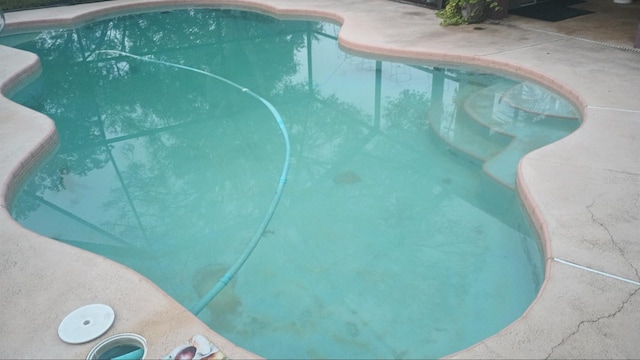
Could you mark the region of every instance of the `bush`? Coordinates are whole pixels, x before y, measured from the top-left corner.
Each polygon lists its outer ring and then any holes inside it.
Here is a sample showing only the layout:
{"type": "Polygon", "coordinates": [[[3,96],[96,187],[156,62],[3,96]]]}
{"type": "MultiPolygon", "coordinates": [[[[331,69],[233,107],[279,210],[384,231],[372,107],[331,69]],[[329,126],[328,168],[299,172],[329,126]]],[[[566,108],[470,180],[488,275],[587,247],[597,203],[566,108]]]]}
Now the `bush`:
{"type": "Polygon", "coordinates": [[[449,0],[444,8],[436,12],[436,16],[442,19],[440,24],[443,26],[449,26],[462,25],[482,21],[484,18],[484,12],[486,8],[491,8],[496,10],[500,9],[496,0],[449,0]]]}

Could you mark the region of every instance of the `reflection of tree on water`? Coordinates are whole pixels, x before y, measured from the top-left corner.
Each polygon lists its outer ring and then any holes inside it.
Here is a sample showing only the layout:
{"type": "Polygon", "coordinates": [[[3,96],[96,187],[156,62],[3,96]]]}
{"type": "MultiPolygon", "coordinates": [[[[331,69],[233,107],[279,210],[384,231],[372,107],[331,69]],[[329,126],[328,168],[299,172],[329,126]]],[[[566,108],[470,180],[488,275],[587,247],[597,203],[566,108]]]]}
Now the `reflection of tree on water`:
{"type": "MultiPolygon", "coordinates": [[[[176,230],[161,226],[164,216],[178,218],[187,213],[197,214],[209,203],[232,197],[211,192],[194,183],[224,184],[231,175],[219,173],[230,153],[239,154],[259,136],[268,137],[271,130],[255,131],[257,125],[233,126],[248,112],[260,118],[271,118],[260,106],[225,85],[189,72],[99,51],[115,49],[141,55],[153,53],[155,58],[216,72],[239,83],[250,83],[254,92],[268,94],[290,119],[305,119],[305,124],[294,124],[291,131],[295,142],[299,141],[299,153],[315,159],[309,170],[309,180],[330,172],[333,162],[345,153],[340,148],[346,141],[354,122],[364,136],[361,141],[361,147],[376,136],[393,137],[393,132],[412,131],[411,125],[426,126],[428,99],[424,92],[405,90],[385,106],[383,123],[378,117],[372,124],[371,114],[332,95],[323,97],[311,84],[292,83],[289,79],[298,72],[296,55],[306,43],[318,38],[319,24],[303,22],[285,25],[266,16],[235,11],[190,10],[167,13],[152,13],[143,17],[136,15],[96,22],[77,29],[45,32],[32,43],[24,43],[22,47],[42,54],[44,75],[15,98],[19,101],[54,118],[60,134],[61,148],[54,160],[45,166],[60,170],[37,175],[24,191],[32,194],[62,190],[64,183],[58,174],[84,176],[111,163],[121,184],[112,189],[111,199],[100,206],[120,210],[121,221],[99,226],[120,235],[142,231],[145,237],[155,238],[154,233],[170,239],[176,230]],[[212,139],[228,138],[230,130],[239,131],[238,149],[217,149],[211,146],[212,139]],[[177,189],[170,206],[153,205],[155,197],[169,187],[177,189]],[[193,176],[186,170],[194,164],[182,161],[185,155],[196,163],[204,163],[206,159],[218,159],[193,176]],[[187,130],[193,125],[201,129],[194,139],[187,130]],[[71,74],[87,74],[78,82],[69,81],[71,74]],[[348,117],[352,122],[323,121],[337,117],[348,117]],[[42,88],[57,89],[53,94],[45,94],[42,88]],[[308,104],[305,110],[298,106],[299,101],[308,104]],[[135,224],[125,220],[134,216],[135,224]],[[176,104],[176,97],[184,100],[176,104]]],[[[22,218],[39,206],[38,198],[32,198],[14,209],[16,218],[22,218]]],[[[236,159],[233,165],[234,174],[251,174],[259,164],[236,159]]],[[[256,187],[254,182],[218,190],[231,195],[232,189],[256,187]]],[[[210,234],[209,224],[204,223],[199,227],[191,227],[194,233],[210,234]]],[[[232,223],[240,215],[231,210],[223,219],[232,223]]],[[[244,212],[246,216],[257,216],[260,206],[244,212]]],[[[278,152],[281,144],[273,143],[267,151],[278,152]]],[[[312,77],[311,59],[307,59],[309,72],[312,77]]],[[[254,177],[245,175],[246,181],[253,181],[254,177]]],[[[380,76],[380,62],[375,73],[380,76]]],[[[370,112],[379,114],[377,107],[370,112]]]]}
{"type": "Polygon", "coordinates": [[[397,128],[398,130],[407,131],[424,130],[428,128],[427,116],[429,109],[430,99],[425,91],[409,90],[403,90],[397,98],[392,99],[387,105],[385,114],[387,122],[389,128],[397,128]]]}
{"type": "MultiPolygon", "coordinates": [[[[308,175],[297,175],[312,181],[335,170],[332,163],[349,151],[348,139],[354,131],[363,135],[361,145],[396,128],[406,131],[410,121],[401,108],[412,103],[422,111],[426,97],[414,91],[401,94],[396,103],[386,106],[384,128],[372,123],[370,114],[332,95],[323,97],[310,84],[293,82],[289,79],[298,72],[296,55],[307,42],[317,38],[318,24],[300,22],[292,31],[264,16],[237,12],[184,11],[173,14],[190,19],[186,22],[163,20],[166,14],[156,12],[149,21],[136,16],[100,21],[78,29],[45,32],[33,43],[25,43],[21,47],[40,53],[44,70],[42,77],[16,96],[17,100],[54,118],[60,134],[61,146],[57,154],[45,167],[55,170],[39,173],[25,186],[25,195],[13,208],[15,218],[25,218],[42,205],[55,206],[42,196],[64,189],[63,176],[83,177],[97,169],[112,168],[119,183],[110,183],[109,199],[95,207],[117,214],[111,220],[92,223],[84,219],[86,214],[71,214],[80,222],[115,239],[126,239],[133,247],[121,262],[139,261],[151,255],[140,252],[139,245],[152,243],[163,246],[150,259],[169,254],[182,245],[185,238],[221,239],[227,243],[210,242],[212,247],[233,247],[233,241],[242,244],[248,236],[245,222],[261,215],[275,175],[271,162],[280,161],[281,143],[269,113],[245,95],[211,79],[172,68],[99,52],[104,49],[116,49],[140,55],[155,53],[154,58],[212,71],[241,83],[250,83],[254,92],[268,94],[287,119],[303,119],[304,123],[293,122],[290,130],[300,155],[314,160],[308,175]],[[211,214],[210,203],[224,204],[225,211],[211,214]],[[230,145],[216,146],[216,139],[234,138],[238,139],[230,145]],[[165,222],[166,217],[186,224],[182,228],[165,222]],[[260,140],[267,148],[256,150],[250,146],[260,140]],[[69,81],[72,74],[86,74],[77,82],[69,81]],[[226,21],[238,15],[247,19],[243,22],[226,21]],[[352,121],[325,121],[336,118],[347,118],[352,121]],[[163,50],[157,52],[158,42],[163,42],[163,50]],[[210,56],[197,55],[203,48],[210,56]],[[299,102],[308,104],[304,111],[299,102]],[[209,32],[195,31],[205,27],[209,32]],[[187,170],[196,166],[196,173],[187,170]],[[57,89],[47,94],[46,89],[57,89]]],[[[115,249],[111,255],[117,259],[122,252],[115,249]]],[[[58,237],[73,243],[74,238],[58,237]]]]}
{"type": "MultiPolygon", "coordinates": [[[[297,28],[263,15],[236,11],[200,10],[151,13],[145,16],[135,15],[90,23],[80,29],[45,31],[33,42],[22,44],[22,48],[38,53],[43,62],[43,75],[14,99],[55,119],[62,146],[55,158],[44,166],[59,169],[59,173],[82,176],[109,163],[109,153],[118,141],[145,136],[145,151],[158,154],[155,158],[162,159],[163,172],[170,168],[179,147],[190,147],[193,152],[206,152],[208,147],[184,141],[176,131],[167,136],[167,131],[182,123],[209,121],[204,117],[221,118],[247,109],[246,98],[228,95],[229,89],[193,75],[189,83],[174,82],[176,70],[163,68],[145,72],[148,65],[128,58],[109,58],[96,52],[105,49],[117,49],[143,55],[149,53],[169,61],[228,72],[223,75],[242,79],[260,75],[259,91],[271,92],[271,85],[295,73],[297,66],[293,57],[295,51],[304,45],[306,30],[319,26],[300,21],[297,28]],[[255,66],[256,58],[247,56],[249,48],[258,50],[270,66],[255,66]],[[176,107],[172,99],[187,94],[187,99],[181,107],[176,107]],[[204,58],[193,53],[205,47],[212,56],[204,58]],[[70,82],[71,75],[86,74],[80,82],[70,82]],[[268,58],[277,58],[279,62],[268,62],[268,58]],[[157,54],[160,43],[165,50],[157,54]],[[55,89],[48,94],[43,88],[55,89]]],[[[65,186],[55,170],[50,175],[38,174],[25,190],[36,195],[44,190],[57,191],[65,186]]],[[[26,216],[21,212],[35,210],[37,203],[15,209],[17,219],[26,216]]],[[[137,173],[133,169],[124,173],[137,173]]],[[[178,177],[186,172],[178,171],[178,177]]]]}

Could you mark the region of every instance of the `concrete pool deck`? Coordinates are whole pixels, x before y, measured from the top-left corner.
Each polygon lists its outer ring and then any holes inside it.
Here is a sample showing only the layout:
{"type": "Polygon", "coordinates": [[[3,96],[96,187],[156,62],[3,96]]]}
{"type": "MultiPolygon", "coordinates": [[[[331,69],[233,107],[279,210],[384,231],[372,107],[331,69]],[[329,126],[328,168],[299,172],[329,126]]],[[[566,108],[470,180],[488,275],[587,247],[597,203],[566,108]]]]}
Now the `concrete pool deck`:
{"type": "MultiPolygon", "coordinates": [[[[563,27],[555,22],[546,25],[512,16],[500,22],[449,28],[440,27],[433,10],[386,0],[308,0],[188,1],[116,0],[107,2],[11,13],[7,14],[7,33],[38,27],[67,25],[136,8],[200,4],[252,9],[283,17],[301,17],[333,21],[343,25],[339,36],[343,48],[384,58],[426,60],[469,64],[529,77],[563,93],[583,112],[583,125],[568,137],[528,154],[519,164],[518,189],[544,242],[547,275],[539,296],[522,317],[497,334],[465,350],[452,354],[451,358],[636,358],[640,356],[640,202],[640,53],[556,33],[563,27]]],[[[0,345],[6,358],[85,358],[93,346],[108,336],[131,331],[147,338],[148,346],[147,358],[159,358],[197,333],[209,337],[231,358],[257,357],[220,337],[146,278],[108,259],[35,234],[13,221],[7,210],[11,195],[27,170],[57,144],[57,137],[51,120],[0,96],[0,318],[0,345]],[[102,338],[80,345],[65,344],[56,334],[60,322],[71,310],[95,302],[109,304],[116,312],[116,323],[102,338]]],[[[39,68],[36,56],[0,45],[0,88],[4,94],[39,68]]],[[[614,45],[632,48],[623,41],[614,45]]],[[[628,8],[637,13],[637,3],[628,8]]],[[[613,43],[598,37],[593,41],[613,43]]]]}

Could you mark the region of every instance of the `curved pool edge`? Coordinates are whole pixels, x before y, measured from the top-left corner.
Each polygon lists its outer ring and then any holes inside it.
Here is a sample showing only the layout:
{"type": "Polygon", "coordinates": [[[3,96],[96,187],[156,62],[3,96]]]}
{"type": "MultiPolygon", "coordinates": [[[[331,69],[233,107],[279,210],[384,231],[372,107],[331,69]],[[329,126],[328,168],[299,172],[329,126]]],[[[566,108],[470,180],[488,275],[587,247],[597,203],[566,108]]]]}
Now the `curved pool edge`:
{"type": "Polygon", "coordinates": [[[57,133],[53,121],[44,115],[19,106],[14,110],[14,103],[7,99],[4,95],[18,89],[22,83],[28,82],[31,77],[37,76],[40,70],[40,63],[38,57],[33,54],[10,49],[11,56],[15,57],[18,63],[8,64],[0,71],[0,107],[3,111],[2,124],[6,131],[24,133],[28,128],[29,132],[33,132],[33,136],[29,138],[19,137],[7,139],[3,139],[3,146],[22,156],[7,159],[3,158],[3,168],[13,168],[9,175],[0,177],[0,208],[6,211],[12,202],[13,195],[30,170],[35,167],[53,151],[58,143],[57,133]],[[24,117],[33,118],[28,125],[19,120],[24,117]],[[10,163],[5,166],[4,161],[8,162],[12,160],[18,161],[14,164],[10,163]]]}
{"type": "MultiPolygon", "coordinates": [[[[631,134],[640,132],[640,109],[633,95],[640,81],[639,55],[622,52],[601,55],[595,45],[551,35],[492,25],[480,33],[469,27],[441,28],[430,10],[383,0],[342,3],[310,0],[250,1],[116,1],[59,8],[54,11],[35,10],[7,16],[9,30],[14,26],[69,24],[129,9],[198,4],[240,7],[282,16],[302,16],[344,23],[340,35],[341,46],[353,51],[397,59],[433,60],[474,65],[524,75],[555,89],[581,106],[584,118],[582,127],[568,137],[529,154],[522,159],[518,171],[518,190],[541,236],[546,258],[545,280],[538,296],[522,317],[497,334],[448,357],[457,358],[606,357],[631,357],[640,351],[625,312],[640,309],[636,295],[637,287],[558,263],[556,257],[638,281],[635,259],[640,259],[629,241],[638,236],[637,197],[638,162],[633,153],[640,153],[639,144],[631,134]],[[575,62],[563,64],[569,51],[585,55],[593,64],[577,72],[575,62]],[[614,57],[619,68],[606,70],[597,65],[614,57]],[[390,23],[402,21],[403,29],[378,26],[381,22],[390,23]],[[593,79],[583,79],[589,68],[602,71],[593,79]],[[615,80],[620,68],[627,68],[626,81],[615,80]],[[503,35],[501,41],[482,38],[503,35]]],[[[2,247],[16,250],[2,253],[0,284],[15,291],[3,292],[2,318],[22,323],[2,339],[4,349],[32,349],[24,345],[34,338],[45,338],[44,346],[52,357],[88,353],[90,347],[65,345],[54,334],[60,319],[68,312],[88,302],[113,300],[117,321],[110,333],[135,331],[148,338],[151,357],[158,357],[196,333],[207,333],[231,357],[255,356],[228,344],[143,277],[108,260],[44,238],[20,227],[3,211],[0,217],[2,247]],[[73,264],[58,264],[61,256],[78,260],[73,264]],[[88,274],[81,264],[95,266],[88,274]],[[103,286],[86,283],[99,278],[103,286]],[[26,283],[23,287],[15,284],[17,278],[26,283]],[[136,315],[118,317],[122,312],[136,315]],[[122,294],[138,300],[124,299],[122,294]]],[[[16,180],[19,158],[28,158],[28,152],[18,152],[0,140],[0,175],[4,183],[16,180]]],[[[35,349],[23,357],[43,357],[42,353],[35,349]]],[[[3,108],[1,136],[7,136],[4,127],[6,116],[3,108]]],[[[7,49],[0,47],[0,60],[7,49]]]]}
{"type": "Polygon", "coordinates": [[[0,56],[3,66],[0,70],[0,176],[0,285],[2,289],[0,315],[3,320],[1,347],[9,352],[11,358],[84,358],[103,337],[131,331],[141,335],[148,341],[150,357],[159,358],[198,333],[213,341],[224,353],[233,358],[261,358],[256,355],[233,344],[209,328],[149,280],[127,267],[101,256],[45,237],[24,228],[11,217],[8,211],[14,193],[26,176],[55,150],[58,144],[58,137],[53,121],[44,115],[10,101],[5,96],[40,71],[40,64],[36,55],[0,45],[0,56]],[[91,303],[105,303],[115,309],[116,322],[100,339],[79,345],[70,345],[59,339],[57,333],[59,322],[71,311],[91,303]]]}

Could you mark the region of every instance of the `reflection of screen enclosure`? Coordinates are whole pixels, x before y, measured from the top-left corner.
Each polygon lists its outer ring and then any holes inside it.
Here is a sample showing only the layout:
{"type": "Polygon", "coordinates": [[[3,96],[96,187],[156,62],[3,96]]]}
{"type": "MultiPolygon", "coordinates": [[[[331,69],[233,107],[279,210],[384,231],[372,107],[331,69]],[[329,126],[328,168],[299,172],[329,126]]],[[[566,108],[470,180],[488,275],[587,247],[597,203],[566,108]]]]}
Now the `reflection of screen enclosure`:
{"type": "Polygon", "coordinates": [[[474,71],[382,62],[348,55],[337,48],[337,26],[324,23],[276,20],[264,15],[232,10],[196,9],[129,15],[93,22],[76,28],[2,37],[1,43],[36,52],[42,60],[43,74],[16,94],[12,99],[54,118],[61,142],[58,151],[29,178],[11,206],[12,215],[25,226],[47,236],[108,256],[144,274],[189,309],[199,301],[239,257],[262,222],[279,184],[285,150],[284,138],[269,108],[246,92],[209,76],[166,64],[176,64],[223,77],[265,99],[281,114],[291,140],[291,166],[282,197],[252,256],[224,289],[198,316],[232,341],[267,358],[431,358],[457,351],[497,332],[521,315],[538,293],[543,277],[542,252],[514,193],[516,164],[526,152],[563,137],[579,125],[576,112],[565,100],[533,83],[474,71]]]}

